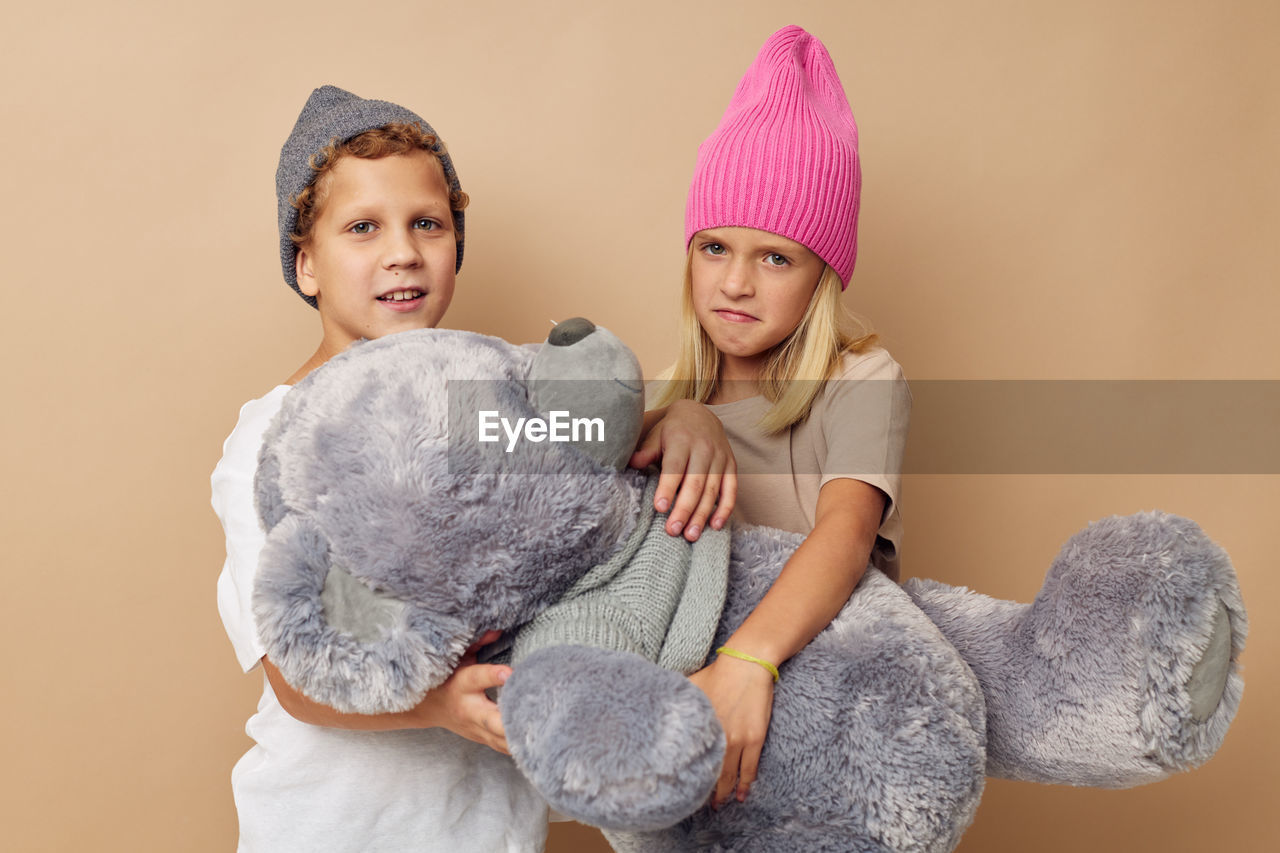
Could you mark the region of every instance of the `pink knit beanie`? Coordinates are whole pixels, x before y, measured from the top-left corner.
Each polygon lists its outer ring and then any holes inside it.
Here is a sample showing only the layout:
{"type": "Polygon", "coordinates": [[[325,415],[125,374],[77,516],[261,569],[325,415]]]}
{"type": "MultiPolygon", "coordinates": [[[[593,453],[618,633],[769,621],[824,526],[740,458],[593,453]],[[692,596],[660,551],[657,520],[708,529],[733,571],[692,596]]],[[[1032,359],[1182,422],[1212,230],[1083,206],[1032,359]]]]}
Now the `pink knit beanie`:
{"type": "Polygon", "coordinates": [[[822,43],[800,27],[788,26],[771,35],[742,79],[717,129],[700,146],[686,209],[685,237],[687,249],[694,233],[707,228],[743,226],[778,234],[803,244],[833,268],[846,288],[856,262],[858,213],[861,175],[857,150],[858,134],[853,115],[830,57],[822,43]]]}

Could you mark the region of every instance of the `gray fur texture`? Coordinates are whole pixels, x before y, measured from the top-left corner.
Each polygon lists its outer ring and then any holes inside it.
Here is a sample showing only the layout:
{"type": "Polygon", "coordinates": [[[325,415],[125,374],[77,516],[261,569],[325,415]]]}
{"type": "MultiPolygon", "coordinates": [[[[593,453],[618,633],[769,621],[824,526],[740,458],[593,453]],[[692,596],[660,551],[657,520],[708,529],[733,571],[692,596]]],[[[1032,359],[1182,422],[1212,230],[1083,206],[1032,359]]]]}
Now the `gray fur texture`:
{"type": "Polygon", "coordinates": [[[504,688],[500,702],[509,746],[520,767],[533,779],[541,781],[540,790],[561,814],[608,829],[659,829],[679,821],[708,798],[723,761],[724,737],[707,697],[680,673],[656,667],[648,657],[576,645],[541,649],[519,663],[504,688]]]}
{"type": "Polygon", "coordinates": [[[1235,660],[1245,641],[1247,622],[1235,575],[1227,556],[1190,520],[1158,512],[1100,520],[1070,539],[1058,555],[1035,602],[1029,605],[994,600],[965,590],[913,579],[905,585],[912,598],[942,629],[983,682],[989,722],[988,774],[1004,778],[1118,788],[1153,781],[1200,763],[1221,744],[1244,689],[1235,660]],[[1036,700],[1047,694],[1056,698],[1050,706],[1036,700]]]}
{"type": "Polygon", "coordinates": [[[486,409],[533,415],[523,386],[532,355],[503,341],[459,332],[429,330],[402,334],[358,345],[311,374],[291,392],[265,439],[257,482],[259,511],[269,536],[260,562],[255,608],[269,656],[298,690],[341,711],[364,713],[408,709],[449,675],[467,646],[484,630],[516,628],[567,592],[577,576],[605,559],[631,529],[640,483],[634,478],[602,476],[598,464],[577,453],[551,456],[523,443],[506,459],[486,455],[458,437],[467,430],[466,413],[486,409]],[[381,596],[405,602],[403,615],[387,627],[339,631],[325,614],[323,592],[330,567],[336,567],[381,596]],[[376,643],[356,639],[373,631],[376,643]],[[505,474],[504,463],[518,468],[520,473],[505,474]]]}
{"type": "MultiPolygon", "coordinates": [[[[746,805],[704,806],[723,756],[723,735],[706,698],[679,674],[705,653],[704,609],[725,592],[723,565],[677,572],[664,562],[683,539],[637,545],[657,523],[643,515],[650,476],[608,466],[573,443],[504,449],[457,440],[475,431],[476,411],[499,409],[507,413],[548,411],[545,402],[611,411],[610,417],[639,417],[619,385],[616,400],[574,399],[547,384],[530,402],[531,378],[622,364],[621,343],[578,325],[538,354],[472,333],[406,332],[361,345],[327,364],[294,389],[263,443],[257,500],[268,533],[254,603],[267,653],[297,689],[342,710],[391,711],[411,706],[448,675],[464,648],[485,629],[540,638],[518,656],[499,702],[514,760],[557,811],[602,827],[619,851],[951,851],[972,819],[987,776],[1114,788],[1161,779],[1211,758],[1224,737],[1241,698],[1238,661],[1247,625],[1230,560],[1192,521],[1156,512],[1096,522],[1066,543],[1033,604],[1000,601],[960,587],[912,580],[901,588],[871,568],[834,622],[782,668],[759,775],[746,805]],[[638,593],[634,573],[617,588],[594,581],[643,552],[656,579],[695,590],[699,608],[662,593],[638,593]],[[686,631],[678,664],[666,659],[653,631],[686,631]],[[642,603],[663,602],[658,621],[636,614],[642,603]],[[612,649],[580,644],[612,635],[612,649]]],[[[728,636],[766,592],[801,537],[764,528],[734,528],[728,553],[728,596],[718,614],[715,643],[728,636]]]]}
{"type": "MultiPolygon", "coordinates": [[[[661,831],[636,835],[608,832],[609,841],[619,850],[803,851],[945,851],[953,848],[976,811],[984,783],[985,727],[983,695],[976,678],[944,637],[897,584],[870,568],[850,601],[827,629],[781,668],[772,717],[757,779],[744,806],[732,801],[716,811],[705,807],[681,823],[661,831]]],[[[734,529],[728,601],[716,643],[721,643],[749,614],[804,537],[758,526],[734,529]]]]}

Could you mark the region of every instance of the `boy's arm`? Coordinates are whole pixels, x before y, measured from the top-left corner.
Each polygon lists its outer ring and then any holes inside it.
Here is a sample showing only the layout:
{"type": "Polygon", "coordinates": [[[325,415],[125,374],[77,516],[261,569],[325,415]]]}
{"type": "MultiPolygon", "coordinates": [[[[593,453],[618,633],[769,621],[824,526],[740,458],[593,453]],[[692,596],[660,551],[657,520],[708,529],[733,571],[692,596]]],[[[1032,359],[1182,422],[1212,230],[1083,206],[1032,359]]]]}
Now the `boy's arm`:
{"type": "Polygon", "coordinates": [[[419,705],[405,712],[370,715],[343,713],[307,697],[293,688],[265,655],[261,661],[265,674],[281,706],[294,718],[308,724],[352,730],[379,731],[440,727],[509,755],[498,706],[485,694],[486,689],[503,684],[512,671],[506,666],[475,663],[474,651],[470,651],[463,659],[451,677],[438,687],[430,691],[419,705]]]}
{"type": "Polygon", "coordinates": [[[737,482],[736,463],[723,426],[705,405],[689,400],[679,400],[667,407],[646,412],[636,450],[629,463],[633,468],[643,468],[661,460],[661,471],[654,501],[657,512],[670,511],[665,530],[672,537],[683,534],[688,541],[696,541],[709,519],[713,529],[721,529],[728,520],[736,501],[737,482]]]}
{"type": "MultiPolygon", "coordinates": [[[[826,483],[819,493],[814,528],[787,562],[773,586],[724,645],[778,666],[803,648],[835,618],[864,574],[886,503],[885,494],[871,484],[843,477],[826,483]]],[[[720,654],[711,664],[690,677],[710,697],[725,730],[727,740],[725,765],[713,797],[716,804],[724,802],[735,791],[738,799],[743,801],[755,776],[771,713],[774,679],[768,670],[756,663],[720,654]]]]}
{"type": "Polygon", "coordinates": [[[323,726],[370,731],[432,727],[444,727],[462,736],[504,753],[508,752],[498,707],[483,693],[487,688],[502,684],[511,671],[508,667],[474,664],[474,649],[498,638],[497,632],[488,633],[466,654],[451,679],[429,693],[417,707],[403,713],[379,715],[344,714],[294,691],[264,654],[256,636],[251,599],[258,560],[265,538],[254,503],[254,479],[263,434],[279,408],[282,393],[277,389],[269,397],[246,404],[211,478],[212,504],[226,533],[227,559],[218,581],[218,607],[243,669],[249,672],[259,659],[272,689],[285,711],[302,722],[323,726]]]}

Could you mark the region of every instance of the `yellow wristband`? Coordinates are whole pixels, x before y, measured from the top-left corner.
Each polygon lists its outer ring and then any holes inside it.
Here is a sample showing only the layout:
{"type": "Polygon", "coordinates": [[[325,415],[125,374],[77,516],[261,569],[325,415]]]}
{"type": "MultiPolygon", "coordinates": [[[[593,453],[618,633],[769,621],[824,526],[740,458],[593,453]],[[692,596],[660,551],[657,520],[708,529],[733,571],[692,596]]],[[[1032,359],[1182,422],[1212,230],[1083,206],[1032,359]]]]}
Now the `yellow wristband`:
{"type": "Polygon", "coordinates": [[[767,670],[772,676],[775,683],[779,680],[780,676],[777,667],[771,663],[765,660],[736,650],[726,646],[723,646],[715,650],[717,654],[727,655],[731,657],[757,664],[767,670]]]}

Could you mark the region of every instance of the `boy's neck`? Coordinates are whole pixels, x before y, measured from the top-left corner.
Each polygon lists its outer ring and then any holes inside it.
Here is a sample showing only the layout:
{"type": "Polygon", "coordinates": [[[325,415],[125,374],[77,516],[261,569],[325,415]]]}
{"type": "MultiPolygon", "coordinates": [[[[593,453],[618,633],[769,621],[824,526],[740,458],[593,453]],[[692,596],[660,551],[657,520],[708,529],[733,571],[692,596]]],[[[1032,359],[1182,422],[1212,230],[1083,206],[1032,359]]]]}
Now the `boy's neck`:
{"type": "Polygon", "coordinates": [[[326,363],[333,355],[323,341],[316,352],[291,375],[285,384],[294,385],[298,383],[311,372],[326,363]]]}

